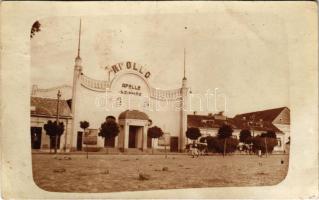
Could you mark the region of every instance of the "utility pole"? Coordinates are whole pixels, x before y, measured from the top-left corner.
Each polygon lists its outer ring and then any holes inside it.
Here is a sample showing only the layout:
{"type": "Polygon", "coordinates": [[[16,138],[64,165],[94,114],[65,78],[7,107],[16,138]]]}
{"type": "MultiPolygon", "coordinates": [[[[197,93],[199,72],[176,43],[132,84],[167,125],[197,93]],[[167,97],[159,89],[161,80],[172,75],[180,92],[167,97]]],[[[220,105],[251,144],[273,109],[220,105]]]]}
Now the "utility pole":
{"type": "Polygon", "coordinates": [[[267,142],[267,137],[265,137],[265,147],[266,153],[266,157],[268,157],[268,153],[267,142]]]}
{"type": "Polygon", "coordinates": [[[66,120],[66,125],[65,138],[64,151],[65,155],[66,154],[67,144],[67,132],[68,120],[66,120]]]}
{"type": "Polygon", "coordinates": [[[56,119],[57,127],[55,137],[55,154],[57,154],[57,144],[58,140],[59,124],[59,103],[61,95],[60,89],[59,91],[58,89],[57,98],[57,115],[56,119]]]}

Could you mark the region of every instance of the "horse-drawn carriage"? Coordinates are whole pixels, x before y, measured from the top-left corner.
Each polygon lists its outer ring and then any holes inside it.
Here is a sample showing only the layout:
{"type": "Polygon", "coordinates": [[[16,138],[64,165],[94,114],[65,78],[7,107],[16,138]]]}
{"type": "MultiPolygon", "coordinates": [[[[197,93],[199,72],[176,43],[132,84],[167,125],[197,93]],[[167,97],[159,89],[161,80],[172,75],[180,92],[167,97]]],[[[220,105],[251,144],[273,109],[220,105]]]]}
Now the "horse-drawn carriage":
{"type": "Polygon", "coordinates": [[[194,157],[196,156],[197,157],[201,155],[206,155],[208,154],[208,150],[207,145],[206,143],[201,143],[195,142],[197,143],[191,143],[186,145],[186,152],[187,152],[194,157]]]}

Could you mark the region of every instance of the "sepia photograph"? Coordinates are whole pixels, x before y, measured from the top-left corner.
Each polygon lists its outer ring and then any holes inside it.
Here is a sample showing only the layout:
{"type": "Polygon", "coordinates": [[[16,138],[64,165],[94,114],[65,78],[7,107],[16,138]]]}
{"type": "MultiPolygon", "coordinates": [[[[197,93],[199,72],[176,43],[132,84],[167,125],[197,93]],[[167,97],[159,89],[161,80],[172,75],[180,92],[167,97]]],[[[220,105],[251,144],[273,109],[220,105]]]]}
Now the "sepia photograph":
{"type": "Polygon", "coordinates": [[[318,53],[318,37],[317,4],[313,2],[213,2],[209,1],[173,2],[166,1],[144,2],[113,2],[14,2],[1,4],[1,85],[1,189],[3,199],[110,199],[114,198],[153,199],[206,199],[267,199],[276,198],[318,199],[318,53]]]}
{"type": "Polygon", "coordinates": [[[228,27],[222,27],[226,19],[214,18],[214,14],[185,15],[181,14],[150,15],[149,16],[73,17],[48,18],[35,21],[31,28],[31,78],[32,84],[31,97],[31,140],[33,177],[35,182],[39,187],[48,191],[71,192],[106,192],[229,186],[264,186],[278,184],[286,177],[289,163],[290,129],[290,116],[288,86],[288,64],[286,58],[281,52],[285,51],[283,31],[274,35],[272,29],[283,30],[280,24],[262,20],[260,15],[245,15],[242,19],[250,23],[260,22],[251,25],[252,30],[236,21],[229,21],[228,27]],[[273,42],[271,49],[263,40],[273,42]],[[261,30],[257,36],[253,30],[261,30]]]}

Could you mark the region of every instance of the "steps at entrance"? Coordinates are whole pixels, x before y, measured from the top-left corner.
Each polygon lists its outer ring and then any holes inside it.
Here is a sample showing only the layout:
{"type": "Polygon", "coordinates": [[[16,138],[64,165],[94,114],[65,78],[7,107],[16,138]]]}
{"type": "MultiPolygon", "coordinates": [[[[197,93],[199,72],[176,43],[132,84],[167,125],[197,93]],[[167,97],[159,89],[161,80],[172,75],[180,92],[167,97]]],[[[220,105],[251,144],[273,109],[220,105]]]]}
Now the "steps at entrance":
{"type": "Polygon", "coordinates": [[[123,153],[119,150],[121,149],[115,148],[102,148],[99,152],[107,154],[120,154],[123,153]]]}

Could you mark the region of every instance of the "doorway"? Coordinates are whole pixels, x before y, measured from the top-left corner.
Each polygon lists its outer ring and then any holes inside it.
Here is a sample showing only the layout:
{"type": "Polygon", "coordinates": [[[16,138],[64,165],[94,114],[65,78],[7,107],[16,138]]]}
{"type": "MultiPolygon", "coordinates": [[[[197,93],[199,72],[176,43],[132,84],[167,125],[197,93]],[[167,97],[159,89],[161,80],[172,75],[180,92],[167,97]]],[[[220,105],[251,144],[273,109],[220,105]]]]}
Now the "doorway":
{"type": "Polygon", "coordinates": [[[41,147],[41,139],[42,127],[31,127],[31,145],[32,149],[40,149],[41,147]]]}
{"type": "Polygon", "coordinates": [[[136,126],[129,126],[129,143],[128,147],[131,148],[137,148],[137,144],[138,128],[140,127],[136,126]]]}
{"type": "Polygon", "coordinates": [[[79,132],[81,131],[77,132],[77,151],[81,151],[82,149],[82,142],[83,132],[79,132]]]}
{"type": "Polygon", "coordinates": [[[178,152],[178,137],[171,137],[170,140],[170,151],[173,152],[178,152]]]}

